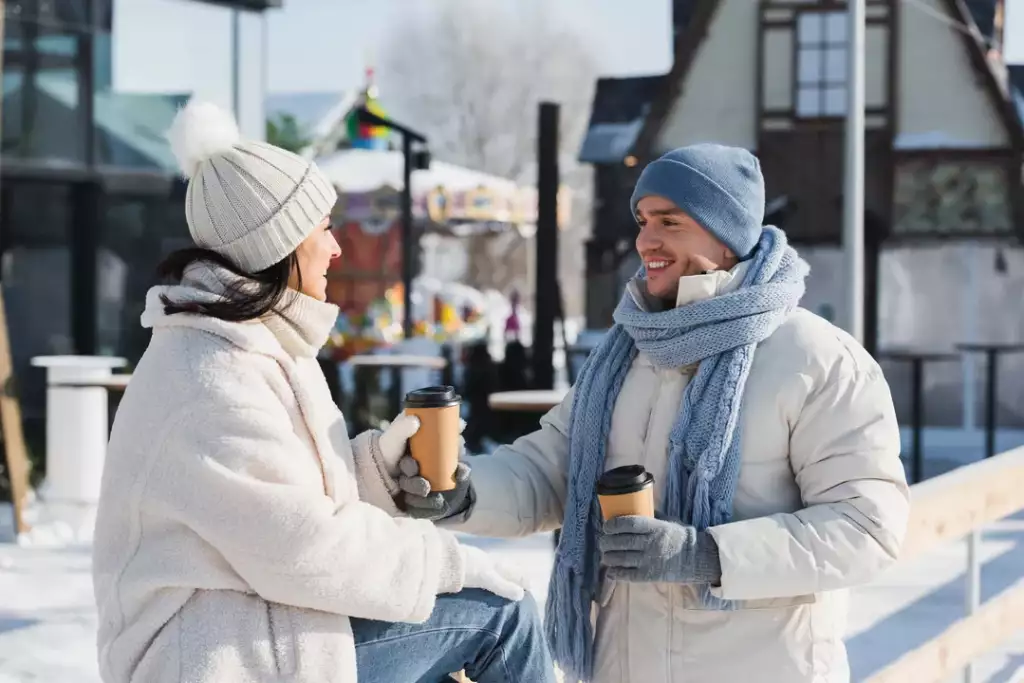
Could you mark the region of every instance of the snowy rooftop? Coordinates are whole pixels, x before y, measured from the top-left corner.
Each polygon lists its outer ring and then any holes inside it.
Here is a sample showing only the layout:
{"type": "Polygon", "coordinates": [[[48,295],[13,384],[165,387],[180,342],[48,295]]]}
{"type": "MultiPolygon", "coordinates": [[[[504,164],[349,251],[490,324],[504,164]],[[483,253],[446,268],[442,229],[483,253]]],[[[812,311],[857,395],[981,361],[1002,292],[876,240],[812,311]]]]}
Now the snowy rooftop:
{"type": "MultiPolygon", "coordinates": [[[[341,190],[348,193],[374,192],[384,188],[397,189],[403,187],[403,154],[399,151],[385,151],[354,149],[346,149],[319,158],[315,161],[323,173],[341,190]]],[[[516,183],[506,179],[440,161],[431,160],[429,169],[412,173],[413,193],[423,193],[438,187],[443,187],[450,191],[465,191],[485,187],[496,193],[514,194],[520,191],[516,183]]]]}
{"type": "Polygon", "coordinates": [[[631,150],[647,116],[652,102],[665,82],[665,76],[646,76],[642,77],[598,79],[591,112],[590,124],[582,145],[579,157],[580,161],[590,163],[619,163],[631,150]]]}

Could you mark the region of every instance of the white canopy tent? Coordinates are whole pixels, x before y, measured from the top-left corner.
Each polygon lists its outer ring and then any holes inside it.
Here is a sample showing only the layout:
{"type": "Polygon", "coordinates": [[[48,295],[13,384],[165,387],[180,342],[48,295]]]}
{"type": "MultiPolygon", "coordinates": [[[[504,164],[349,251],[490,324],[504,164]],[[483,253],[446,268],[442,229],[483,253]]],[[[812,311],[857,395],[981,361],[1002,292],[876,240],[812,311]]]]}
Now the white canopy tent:
{"type": "MultiPolygon", "coordinates": [[[[418,220],[428,220],[434,229],[443,228],[457,235],[480,230],[499,231],[514,227],[524,234],[532,233],[536,214],[536,190],[532,187],[521,187],[512,181],[444,162],[433,161],[428,169],[412,171],[412,193],[414,217],[418,220]]],[[[401,152],[355,149],[339,150],[317,159],[317,164],[338,190],[340,198],[337,213],[346,220],[359,222],[370,233],[384,228],[398,217],[400,209],[400,194],[403,183],[403,157],[401,152]]]]}

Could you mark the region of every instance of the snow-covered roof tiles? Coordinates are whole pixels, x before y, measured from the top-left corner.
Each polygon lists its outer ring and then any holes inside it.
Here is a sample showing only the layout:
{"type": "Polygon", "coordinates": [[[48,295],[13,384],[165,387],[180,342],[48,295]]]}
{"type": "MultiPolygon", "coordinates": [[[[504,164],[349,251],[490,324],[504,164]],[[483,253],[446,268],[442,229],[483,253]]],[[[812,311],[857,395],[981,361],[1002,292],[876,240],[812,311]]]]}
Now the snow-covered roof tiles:
{"type": "Polygon", "coordinates": [[[579,157],[581,161],[589,163],[612,163],[620,161],[629,153],[642,127],[652,101],[657,95],[664,81],[665,76],[645,76],[615,79],[603,78],[598,81],[593,103],[589,128],[583,142],[579,157]]]}

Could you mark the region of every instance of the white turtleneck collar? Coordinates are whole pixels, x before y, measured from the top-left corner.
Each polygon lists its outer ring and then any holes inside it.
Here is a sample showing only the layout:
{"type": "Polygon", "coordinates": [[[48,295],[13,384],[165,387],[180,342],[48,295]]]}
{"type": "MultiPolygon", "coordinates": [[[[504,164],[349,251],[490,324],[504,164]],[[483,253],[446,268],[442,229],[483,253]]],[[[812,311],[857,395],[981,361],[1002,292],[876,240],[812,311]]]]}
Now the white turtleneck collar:
{"type": "MultiPolygon", "coordinates": [[[[338,310],[336,306],[320,301],[289,288],[275,310],[258,320],[237,324],[244,325],[262,325],[270,331],[286,352],[293,357],[314,357],[326,342],[337,320],[338,310]]],[[[224,293],[238,278],[226,270],[206,262],[197,262],[187,267],[181,285],[154,287],[147,297],[147,306],[142,318],[142,326],[149,327],[172,324],[174,316],[166,316],[160,296],[167,296],[170,300],[180,302],[190,301],[211,302],[222,300],[224,293]]]]}
{"type": "MultiPolygon", "coordinates": [[[[728,271],[722,270],[680,277],[675,306],[679,307],[728,293],[739,288],[750,265],[750,261],[742,261],[728,271]]],[[[634,300],[641,309],[651,312],[665,310],[667,303],[650,295],[647,289],[645,279],[637,277],[630,281],[627,288],[634,300]]]]}
{"type": "Polygon", "coordinates": [[[296,291],[289,289],[283,298],[278,312],[265,316],[264,323],[281,343],[283,348],[291,355],[297,357],[314,357],[326,343],[338,317],[338,310],[337,306],[323,302],[296,291]]]}

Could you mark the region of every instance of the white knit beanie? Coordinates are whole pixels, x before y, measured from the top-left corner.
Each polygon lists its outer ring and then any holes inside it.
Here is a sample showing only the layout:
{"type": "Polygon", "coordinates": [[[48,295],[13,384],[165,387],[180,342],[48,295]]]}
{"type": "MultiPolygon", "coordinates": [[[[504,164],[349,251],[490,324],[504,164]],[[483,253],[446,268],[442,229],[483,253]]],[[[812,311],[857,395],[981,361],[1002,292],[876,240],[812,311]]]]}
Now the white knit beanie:
{"type": "Polygon", "coordinates": [[[191,100],[177,115],[168,133],[172,150],[189,182],[186,197],[186,218],[192,238],[197,245],[224,255],[248,274],[258,272],[284,259],[321,223],[335,205],[337,194],[329,181],[313,163],[283,149],[258,141],[243,140],[232,116],[213,104],[191,100]]]}

